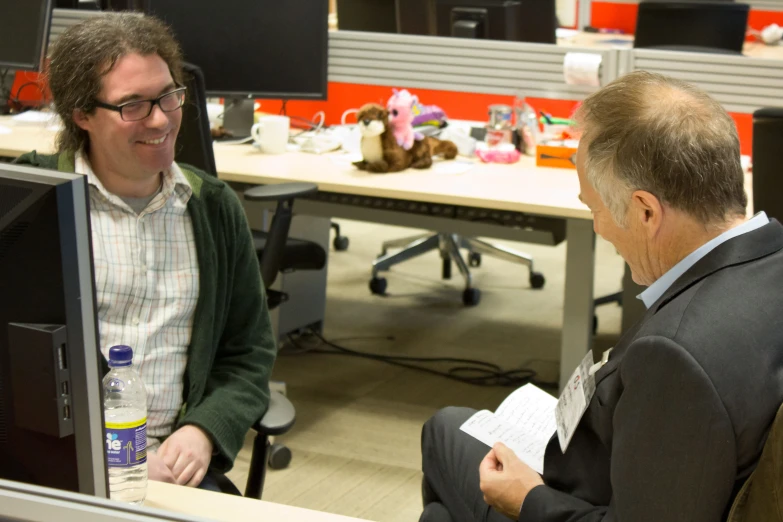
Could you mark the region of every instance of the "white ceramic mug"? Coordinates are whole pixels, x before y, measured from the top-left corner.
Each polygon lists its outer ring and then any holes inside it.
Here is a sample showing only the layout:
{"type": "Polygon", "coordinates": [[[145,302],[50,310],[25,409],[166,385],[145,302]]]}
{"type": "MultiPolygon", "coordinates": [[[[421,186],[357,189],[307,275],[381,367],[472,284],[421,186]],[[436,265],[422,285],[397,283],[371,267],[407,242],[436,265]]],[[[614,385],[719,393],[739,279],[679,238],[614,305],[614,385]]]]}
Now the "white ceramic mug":
{"type": "Polygon", "coordinates": [[[251,135],[253,139],[260,147],[262,152],[272,154],[281,154],[286,152],[289,135],[290,119],[286,116],[271,115],[260,117],[258,123],[252,126],[251,131],[251,135]]]}

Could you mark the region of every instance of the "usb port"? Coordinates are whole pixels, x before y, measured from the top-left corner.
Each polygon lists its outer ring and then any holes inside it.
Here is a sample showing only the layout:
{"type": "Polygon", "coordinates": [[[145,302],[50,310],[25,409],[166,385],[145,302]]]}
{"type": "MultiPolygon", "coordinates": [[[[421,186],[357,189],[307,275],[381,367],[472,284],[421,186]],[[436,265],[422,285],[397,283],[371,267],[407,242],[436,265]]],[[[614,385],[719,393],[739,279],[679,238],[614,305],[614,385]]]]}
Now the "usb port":
{"type": "Polygon", "coordinates": [[[62,394],[63,396],[67,396],[69,393],[68,387],[68,383],[67,381],[62,383],[62,394]]]}
{"type": "Polygon", "coordinates": [[[64,343],[58,349],[58,356],[59,366],[60,370],[67,370],[66,348],[64,343]]]}
{"type": "Polygon", "coordinates": [[[64,420],[70,420],[71,414],[69,405],[65,405],[63,409],[64,420]]]}

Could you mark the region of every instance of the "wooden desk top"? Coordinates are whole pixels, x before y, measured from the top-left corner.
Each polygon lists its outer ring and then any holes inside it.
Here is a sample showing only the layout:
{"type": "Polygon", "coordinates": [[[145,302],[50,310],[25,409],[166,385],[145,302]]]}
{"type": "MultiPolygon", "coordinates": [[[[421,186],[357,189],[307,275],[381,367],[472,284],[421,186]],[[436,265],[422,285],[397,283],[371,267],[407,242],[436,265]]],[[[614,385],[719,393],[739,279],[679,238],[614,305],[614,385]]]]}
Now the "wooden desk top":
{"type": "MultiPolygon", "coordinates": [[[[344,154],[318,155],[303,153],[288,153],[281,155],[266,155],[250,145],[234,145],[217,143],[214,148],[220,178],[227,181],[262,184],[301,181],[316,183],[322,191],[493,209],[565,218],[592,219],[589,210],[578,199],[579,188],[576,170],[535,167],[533,158],[524,156],[518,164],[508,165],[475,163],[469,171],[461,173],[442,172],[436,169],[381,175],[362,172],[351,165],[344,154]]],[[[0,117],[0,155],[15,156],[34,149],[44,153],[53,151],[54,132],[39,125],[17,123],[8,117],[0,117]],[[3,128],[13,129],[11,133],[4,132],[3,128]]]]}
{"type": "Polygon", "coordinates": [[[191,488],[153,481],[149,481],[146,499],[143,506],[225,522],[266,521],[311,522],[361,522],[359,519],[301,508],[191,488]]]}
{"type": "Polygon", "coordinates": [[[315,182],[322,191],[349,194],[522,212],[557,217],[591,219],[590,211],[578,200],[579,186],[576,170],[535,167],[533,158],[524,156],[517,164],[509,165],[474,163],[468,172],[459,173],[443,172],[436,168],[419,171],[410,170],[392,174],[373,174],[361,171],[352,166],[345,155],[318,155],[302,153],[289,153],[276,156],[264,155],[251,146],[217,145],[215,151],[220,178],[227,181],[266,184],[296,181],[315,182]]]}

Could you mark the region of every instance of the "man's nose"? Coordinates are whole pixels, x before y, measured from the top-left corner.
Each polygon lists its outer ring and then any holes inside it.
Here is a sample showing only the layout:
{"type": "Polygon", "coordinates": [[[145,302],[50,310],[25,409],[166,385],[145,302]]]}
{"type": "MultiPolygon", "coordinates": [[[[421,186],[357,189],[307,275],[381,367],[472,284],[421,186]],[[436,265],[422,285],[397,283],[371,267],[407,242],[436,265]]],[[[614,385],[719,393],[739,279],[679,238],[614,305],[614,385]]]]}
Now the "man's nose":
{"type": "Polygon", "coordinates": [[[168,115],[156,104],[153,108],[151,113],[147,119],[147,126],[152,127],[162,127],[167,125],[169,121],[168,115]]]}

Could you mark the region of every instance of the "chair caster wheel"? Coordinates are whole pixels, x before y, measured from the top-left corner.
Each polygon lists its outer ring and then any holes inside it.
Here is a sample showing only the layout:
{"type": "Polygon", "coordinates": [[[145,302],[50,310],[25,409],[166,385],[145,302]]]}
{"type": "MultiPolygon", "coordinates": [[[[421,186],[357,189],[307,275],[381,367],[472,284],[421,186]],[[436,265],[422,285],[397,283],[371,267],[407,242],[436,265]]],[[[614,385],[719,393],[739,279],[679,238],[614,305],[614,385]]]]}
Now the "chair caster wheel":
{"type": "Polygon", "coordinates": [[[477,252],[470,252],[468,258],[468,263],[470,267],[479,267],[481,266],[482,258],[481,254],[477,252]]]}
{"type": "Polygon", "coordinates": [[[271,445],[269,449],[268,464],[269,468],[277,470],[287,468],[291,461],[292,457],[292,452],[286,445],[276,443],[271,445]]]}
{"type": "Polygon", "coordinates": [[[336,251],[346,251],[349,246],[349,238],[346,236],[336,236],[333,241],[333,246],[336,251]]]}
{"type": "Polygon", "coordinates": [[[479,289],[475,288],[468,288],[464,290],[462,298],[465,306],[474,306],[478,304],[480,300],[481,294],[479,289]]]}
{"type": "Polygon", "coordinates": [[[370,280],[369,287],[372,293],[378,295],[385,295],[387,286],[387,280],[384,278],[374,277],[370,280]]]}
{"type": "Polygon", "coordinates": [[[543,288],[545,282],[545,278],[543,274],[538,272],[531,272],[529,279],[530,286],[534,289],[538,289],[543,288]]]}

